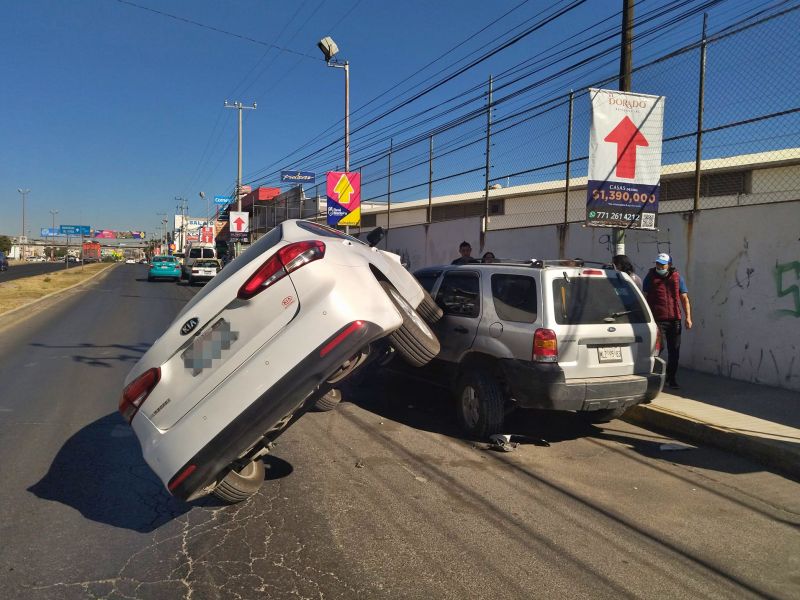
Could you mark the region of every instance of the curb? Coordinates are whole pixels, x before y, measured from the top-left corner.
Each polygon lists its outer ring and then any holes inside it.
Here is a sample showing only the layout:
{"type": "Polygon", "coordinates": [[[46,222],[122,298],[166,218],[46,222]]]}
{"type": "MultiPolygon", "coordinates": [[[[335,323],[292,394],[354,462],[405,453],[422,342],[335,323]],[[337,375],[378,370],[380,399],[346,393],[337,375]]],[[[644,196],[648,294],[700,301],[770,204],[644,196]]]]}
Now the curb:
{"type": "Polygon", "coordinates": [[[118,265],[114,264],[96,273],[90,277],[72,285],[50,293],[20,306],[0,314],[0,320],[3,320],[4,318],[22,310],[22,309],[29,308],[43,301],[80,286],[92,281],[101,275],[109,272],[118,265]]]}
{"type": "Polygon", "coordinates": [[[739,431],[697,420],[683,414],[648,405],[637,405],[626,411],[621,420],[637,425],[645,425],[669,434],[678,434],[692,441],[702,443],[719,448],[758,462],[792,478],[800,480],[800,443],[795,450],[790,443],[750,436],[739,431]]]}

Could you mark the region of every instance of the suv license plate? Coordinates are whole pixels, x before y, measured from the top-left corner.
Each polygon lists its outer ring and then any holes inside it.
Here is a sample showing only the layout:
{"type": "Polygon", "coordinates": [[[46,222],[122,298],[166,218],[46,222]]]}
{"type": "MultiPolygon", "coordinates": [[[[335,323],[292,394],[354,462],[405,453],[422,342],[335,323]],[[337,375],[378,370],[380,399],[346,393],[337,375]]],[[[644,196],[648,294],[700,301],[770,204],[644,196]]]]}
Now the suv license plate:
{"type": "Polygon", "coordinates": [[[610,347],[598,347],[598,358],[600,363],[617,362],[622,362],[622,351],[621,347],[617,346],[612,346],[610,347]]]}

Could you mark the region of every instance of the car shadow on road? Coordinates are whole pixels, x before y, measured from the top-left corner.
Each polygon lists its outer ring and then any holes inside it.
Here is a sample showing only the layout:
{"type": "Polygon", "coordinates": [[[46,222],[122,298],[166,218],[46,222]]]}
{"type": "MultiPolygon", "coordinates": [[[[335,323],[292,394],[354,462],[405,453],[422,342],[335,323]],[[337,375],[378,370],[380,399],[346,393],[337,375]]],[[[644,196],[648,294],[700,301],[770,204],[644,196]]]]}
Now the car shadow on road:
{"type": "MultiPolygon", "coordinates": [[[[487,441],[469,437],[457,424],[455,401],[446,390],[420,380],[412,380],[395,371],[383,370],[356,385],[346,385],[343,391],[343,399],[381,416],[417,429],[445,435],[453,438],[481,442],[487,441]]],[[[571,414],[542,411],[527,410],[513,412],[507,419],[504,433],[516,436],[520,443],[544,446],[554,443],[590,436],[601,432],[598,428],[587,424],[571,414]]]]}
{"type": "MultiPolygon", "coordinates": [[[[120,528],[145,533],[151,532],[196,507],[224,507],[225,503],[212,496],[188,503],[171,496],[158,478],[143,460],[140,446],[131,428],[118,413],[114,412],[84,427],[67,440],[55,457],[47,473],[27,490],[39,498],[61,503],[77,510],[87,519],[120,528]]],[[[293,470],[291,464],[277,457],[267,456],[264,460],[267,470],[267,481],[289,476],[293,470]]]]}

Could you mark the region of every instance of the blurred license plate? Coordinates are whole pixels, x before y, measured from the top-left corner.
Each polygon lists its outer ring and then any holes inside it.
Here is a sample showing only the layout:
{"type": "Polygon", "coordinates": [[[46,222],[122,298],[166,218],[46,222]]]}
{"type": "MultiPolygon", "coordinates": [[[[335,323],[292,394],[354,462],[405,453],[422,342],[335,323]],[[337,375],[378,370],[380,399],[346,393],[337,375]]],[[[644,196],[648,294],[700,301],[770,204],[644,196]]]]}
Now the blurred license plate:
{"type": "Polygon", "coordinates": [[[614,346],[612,347],[598,347],[598,354],[599,362],[603,363],[612,362],[622,362],[622,348],[618,346],[614,346]]]}
{"type": "Polygon", "coordinates": [[[238,332],[231,331],[230,323],[221,318],[213,326],[194,338],[192,344],[180,355],[184,363],[184,367],[191,370],[193,376],[200,374],[204,369],[212,367],[213,361],[221,359],[223,352],[229,350],[234,342],[238,339],[238,332]]]}

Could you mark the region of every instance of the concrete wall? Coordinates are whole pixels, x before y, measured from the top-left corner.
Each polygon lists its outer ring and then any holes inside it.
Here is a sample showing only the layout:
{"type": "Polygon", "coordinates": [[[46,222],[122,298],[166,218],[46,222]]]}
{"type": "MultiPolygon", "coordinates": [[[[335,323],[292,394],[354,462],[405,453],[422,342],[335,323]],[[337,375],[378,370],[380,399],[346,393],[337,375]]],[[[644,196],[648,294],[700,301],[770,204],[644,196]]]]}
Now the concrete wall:
{"type": "MultiPolygon", "coordinates": [[[[685,366],[742,380],[800,390],[800,201],[704,210],[692,218],[682,213],[659,215],[659,232],[631,231],[626,235],[626,249],[639,274],[643,276],[659,252],[669,252],[686,280],[692,305],[695,328],[684,333],[681,362],[685,366]]],[[[558,258],[562,243],[565,256],[608,261],[611,255],[610,230],[570,224],[562,241],[556,225],[487,232],[484,249],[480,245],[480,218],[461,220],[391,229],[387,248],[404,256],[412,270],[435,264],[448,263],[458,256],[458,245],[463,240],[470,242],[476,258],[487,249],[504,258],[558,258]]]]}

